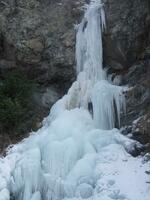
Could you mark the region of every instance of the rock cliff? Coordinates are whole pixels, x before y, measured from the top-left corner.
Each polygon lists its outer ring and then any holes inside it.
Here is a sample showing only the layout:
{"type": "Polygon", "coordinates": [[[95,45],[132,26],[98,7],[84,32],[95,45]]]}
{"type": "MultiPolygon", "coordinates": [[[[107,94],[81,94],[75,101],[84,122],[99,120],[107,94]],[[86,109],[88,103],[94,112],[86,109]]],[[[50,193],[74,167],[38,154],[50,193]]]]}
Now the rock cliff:
{"type": "MultiPolygon", "coordinates": [[[[0,47],[1,52],[0,57],[0,69],[2,73],[11,68],[22,67],[31,79],[34,79],[38,84],[48,88],[46,94],[52,87],[52,93],[56,93],[52,98],[55,96],[61,96],[71,83],[75,76],[75,71],[74,67],[75,63],[74,55],[75,35],[75,26],[79,21],[81,13],[81,8],[82,2],[65,0],[61,1],[43,0],[44,1],[36,0],[32,0],[28,1],[24,0],[8,0],[4,1],[0,1],[0,47]]],[[[57,97],[52,103],[56,102],[57,97]]]]}

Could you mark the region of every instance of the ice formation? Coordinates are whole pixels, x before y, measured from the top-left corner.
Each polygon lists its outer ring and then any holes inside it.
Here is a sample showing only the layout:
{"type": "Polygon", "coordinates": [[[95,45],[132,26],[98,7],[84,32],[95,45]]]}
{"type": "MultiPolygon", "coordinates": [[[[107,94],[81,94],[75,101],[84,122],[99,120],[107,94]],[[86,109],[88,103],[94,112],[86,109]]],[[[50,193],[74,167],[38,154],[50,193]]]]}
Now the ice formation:
{"type": "Polygon", "coordinates": [[[87,6],[84,18],[77,28],[76,56],[77,64],[77,79],[69,90],[68,93],[53,106],[48,117],[43,121],[43,127],[36,132],[31,134],[30,137],[10,149],[6,157],[0,159],[0,200],[10,200],[10,196],[16,200],[70,200],[84,199],[95,200],[149,200],[150,192],[150,186],[147,182],[149,176],[144,172],[150,168],[150,163],[142,163],[142,158],[134,158],[126,152],[134,147],[136,142],[125,137],[120,134],[118,129],[114,129],[116,120],[119,126],[120,114],[125,108],[125,102],[123,94],[123,87],[113,85],[106,78],[106,74],[103,69],[102,36],[102,32],[105,27],[105,16],[103,6],[100,0],[94,0],[87,6]],[[89,104],[91,108],[89,112],[89,104]]]}

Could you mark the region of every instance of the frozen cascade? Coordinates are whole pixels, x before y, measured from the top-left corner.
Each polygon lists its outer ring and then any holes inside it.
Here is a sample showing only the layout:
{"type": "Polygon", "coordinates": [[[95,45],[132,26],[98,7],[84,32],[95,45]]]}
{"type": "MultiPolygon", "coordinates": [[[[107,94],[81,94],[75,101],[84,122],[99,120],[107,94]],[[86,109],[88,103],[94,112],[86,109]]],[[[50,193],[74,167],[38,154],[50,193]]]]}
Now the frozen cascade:
{"type": "Polygon", "coordinates": [[[149,200],[150,192],[150,186],[146,183],[148,180],[148,175],[144,172],[150,168],[150,162],[142,163],[142,158],[134,158],[126,152],[139,143],[125,137],[119,133],[119,130],[115,129],[115,121],[119,124],[120,114],[125,108],[125,100],[123,94],[123,88],[115,85],[106,80],[106,74],[103,69],[102,42],[102,31],[105,27],[105,15],[103,5],[100,0],[93,0],[87,7],[83,20],[77,27],[76,55],[77,65],[77,79],[69,90],[68,93],[53,106],[49,115],[43,123],[43,127],[36,132],[31,134],[30,137],[15,145],[10,149],[6,157],[0,159],[0,200],[10,200],[10,196],[16,200],[75,200],[79,199],[100,200],[149,200]],[[88,110],[89,104],[93,106],[93,115],[88,110]]]}
{"type": "Polygon", "coordinates": [[[123,93],[123,88],[121,88],[121,87],[109,84],[108,83],[107,81],[103,80],[104,81],[97,82],[94,86],[92,93],[92,99],[94,114],[94,121],[96,128],[104,129],[105,130],[111,129],[115,127],[115,123],[117,120],[119,126],[120,124],[120,114],[121,110],[125,111],[125,99],[123,93]]]}

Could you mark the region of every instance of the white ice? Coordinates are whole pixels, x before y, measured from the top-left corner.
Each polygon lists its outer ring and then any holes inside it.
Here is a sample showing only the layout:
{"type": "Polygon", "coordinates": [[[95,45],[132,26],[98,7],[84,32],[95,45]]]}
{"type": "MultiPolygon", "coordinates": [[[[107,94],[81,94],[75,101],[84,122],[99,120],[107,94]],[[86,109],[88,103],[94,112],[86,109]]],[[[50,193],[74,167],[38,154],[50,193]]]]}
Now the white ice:
{"type": "Polygon", "coordinates": [[[29,137],[10,149],[6,157],[0,159],[0,200],[10,200],[10,195],[16,200],[75,200],[79,199],[100,200],[150,200],[150,190],[149,175],[145,172],[150,170],[150,162],[144,162],[142,157],[133,158],[129,153],[136,146],[140,145],[135,141],[131,140],[120,134],[119,130],[114,128],[120,121],[120,113],[125,111],[125,99],[123,94],[124,88],[119,86],[115,86],[106,80],[106,74],[103,67],[102,30],[106,28],[105,21],[105,15],[103,5],[100,0],[93,0],[87,7],[84,18],[77,28],[76,58],[77,62],[77,79],[73,84],[66,95],[53,106],[48,117],[43,122],[43,127],[29,137]],[[89,110],[89,104],[93,106],[89,110]]]}

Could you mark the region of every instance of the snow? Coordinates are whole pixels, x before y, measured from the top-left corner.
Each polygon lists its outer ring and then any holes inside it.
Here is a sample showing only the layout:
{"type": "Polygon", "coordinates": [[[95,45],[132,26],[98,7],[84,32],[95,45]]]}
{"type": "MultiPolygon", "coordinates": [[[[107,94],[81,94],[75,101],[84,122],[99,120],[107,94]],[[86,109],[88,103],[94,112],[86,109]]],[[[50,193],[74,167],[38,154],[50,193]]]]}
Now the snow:
{"type": "MultiPolygon", "coordinates": [[[[122,147],[117,146],[119,151],[119,147],[120,149],[120,156],[118,157],[116,152],[116,148],[114,145],[114,149],[110,146],[104,150],[103,155],[107,159],[103,162],[101,161],[99,166],[98,167],[98,171],[102,171],[104,169],[106,170],[101,174],[101,178],[97,187],[102,189],[102,192],[100,192],[99,197],[107,196],[108,199],[130,199],[137,200],[144,199],[148,200],[149,198],[149,193],[150,185],[145,182],[147,181],[149,177],[145,174],[146,167],[147,169],[150,167],[149,164],[145,165],[142,164],[142,162],[141,158],[134,158],[129,155],[121,150],[122,147]],[[113,154],[113,158],[111,161],[112,156],[113,154]],[[109,152],[111,152],[110,154],[109,156],[109,152]],[[111,180],[111,185],[110,183],[111,180]]],[[[101,154],[100,157],[102,156],[101,154]]]]}
{"type": "Polygon", "coordinates": [[[48,117],[43,122],[43,127],[18,144],[12,147],[5,158],[0,158],[0,200],[10,200],[10,194],[17,200],[74,200],[81,199],[96,200],[149,200],[150,192],[149,175],[145,172],[150,169],[150,161],[144,162],[142,157],[133,157],[128,153],[140,144],[120,134],[119,130],[115,128],[116,120],[119,126],[120,117],[120,113],[125,111],[125,99],[123,94],[124,88],[119,86],[114,85],[106,80],[106,74],[103,69],[102,42],[102,30],[106,28],[105,21],[105,15],[103,5],[100,0],[93,0],[87,7],[84,18],[78,26],[76,48],[77,70],[78,76],[66,95],[53,106],[48,117]],[[90,102],[93,106],[93,116],[87,109],[90,102]]]}
{"type": "Polygon", "coordinates": [[[142,163],[142,158],[138,157],[134,158],[125,151],[128,150],[136,145],[135,141],[131,140],[120,134],[119,129],[105,130],[95,129],[94,122],[87,110],[81,108],[77,108],[69,111],[66,110],[57,117],[47,129],[47,127],[40,129],[36,135],[32,135],[21,143],[14,147],[11,151],[8,158],[2,159],[4,166],[3,167],[3,175],[6,174],[7,179],[1,177],[1,193],[4,200],[9,199],[9,190],[18,200],[51,199],[76,199],[80,198],[85,199],[105,199],[145,200],[149,200],[150,190],[150,185],[148,184],[149,176],[144,172],[150,170],[150,162],[142,163]],[[10,171],[10,166],[12,166],[15,159],[15,166],[10,171]]]}
{"type": "Polygon", "coordinates": [[[1,190],[0,193],[0,200],[9,200],[10,199],[10,195],[8,189],[5,188],[1,190]]]}

